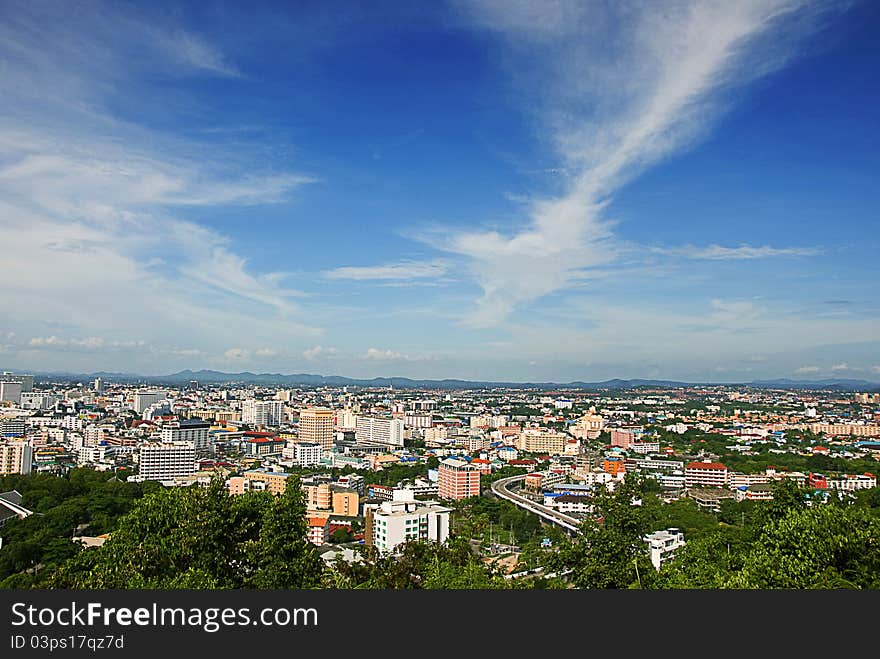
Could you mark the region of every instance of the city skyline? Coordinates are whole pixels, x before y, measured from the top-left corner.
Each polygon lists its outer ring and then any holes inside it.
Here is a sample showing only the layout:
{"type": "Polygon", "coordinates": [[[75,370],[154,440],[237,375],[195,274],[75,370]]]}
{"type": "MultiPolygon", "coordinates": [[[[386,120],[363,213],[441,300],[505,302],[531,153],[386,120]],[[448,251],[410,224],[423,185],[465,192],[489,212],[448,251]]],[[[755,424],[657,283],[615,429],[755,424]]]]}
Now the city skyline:
{"type": "Polygon", "coordinates": [[[8,2],[0,8],[0,235],[4,239],[4,284],[0,289],[0,368],[37,372],[126,372],[158,377],[185,369],[516,382],[597,382],[614,378],[730,383],[779,378],[880,380],[880,305],[876,302],[878,171],[877,69],[880,8],[867,2],[772,1],[639,3],[493,2],[486,0],[412,9],[389,3],[312,6],[85,2],[75,14],[63,15],[53,3],[8,2]]]}

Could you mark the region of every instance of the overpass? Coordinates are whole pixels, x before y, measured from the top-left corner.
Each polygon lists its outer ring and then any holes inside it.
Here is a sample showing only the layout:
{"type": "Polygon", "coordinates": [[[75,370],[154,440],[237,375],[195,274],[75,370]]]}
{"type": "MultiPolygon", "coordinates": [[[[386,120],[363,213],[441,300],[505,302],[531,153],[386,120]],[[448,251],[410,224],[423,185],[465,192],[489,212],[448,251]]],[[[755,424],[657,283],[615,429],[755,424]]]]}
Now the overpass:
{"type": "Polygon", "coordinates": [[[538,516],[542,519],[561,527],[570,533],[579,533],[581,521],[577,519],[546,507],[516,493],[508,488],[512,484],[525,479],[525,475],[518,475],[497,480],[491,484],[492,492],[500,498],[506,500],[523,509],[538,516]]]}

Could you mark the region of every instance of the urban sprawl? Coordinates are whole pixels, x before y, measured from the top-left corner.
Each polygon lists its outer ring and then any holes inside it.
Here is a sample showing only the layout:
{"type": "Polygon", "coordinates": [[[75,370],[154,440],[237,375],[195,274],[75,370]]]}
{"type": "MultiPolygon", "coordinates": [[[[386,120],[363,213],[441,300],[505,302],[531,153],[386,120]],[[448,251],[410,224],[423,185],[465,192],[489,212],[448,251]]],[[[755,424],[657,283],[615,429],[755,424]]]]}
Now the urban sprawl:
{"type": "MultiPolygon", "coordinates": [[[[688,499],[704,511],[719,511],[728,502],[772,500],[775,483],[790,479],[819,503],[829,496],[853,498],[858,491],[877,487],[876,470],[864,467],[880,457],[880,394],[834,390],[772,389],[729,385],[545,391],[522,389],[421,390],[354,386],[278,388],[230,382],[222,385],[193,382],[180,386],[157,388],[95,380],[84,384],[6,372],[0,378],[0,476],[44,473],[62,477],[73,469],[89,468],[128,482],[156,481],[165,487],[204,486],[221,478],[230,496],[264,490],[280,496],[294,474],[305,496],[308,539],[328,561],[358,560],[357,546],[373,547],[381,554],[393,554],[410,541],[446,542],[450,534],[465,533],[478,554],[510,575],[528,574],[519,560],[523,538],[501,524],[486,527],[471,523],[460,503],[475,497],[500,499],[537,518],[534,542],[551,549],[555,533],[577,534],[582,523],[591,516],[596,492],[613,492],[632,472],[652,481],[658,497],[667,504],[688,499]]],[[[657,528],[643,536],[644,550],[657,570],[688,542],[684,528],[657,528]]],[[[34,514],[19,492],[0,492],[0,524],[34,514]]],[[[73,528],[71,540],[99,547],[113,532],[88,536],[73,528]]]]}

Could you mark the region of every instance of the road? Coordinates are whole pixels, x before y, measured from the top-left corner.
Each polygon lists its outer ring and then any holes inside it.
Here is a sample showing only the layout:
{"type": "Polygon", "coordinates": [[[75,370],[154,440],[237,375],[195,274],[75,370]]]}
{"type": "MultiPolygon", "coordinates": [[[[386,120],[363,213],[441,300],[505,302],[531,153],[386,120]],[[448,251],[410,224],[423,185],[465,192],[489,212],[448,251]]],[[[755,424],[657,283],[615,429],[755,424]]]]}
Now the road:
{"type": "Polygon", "coordinates": [[[581,521],[577,519],[536,503],[512,491],[509,486],[516,482],[524,480],[525,475],[519,475],[497,480],[490,485],[494,494],[500,498],[509,501],[519,507],[563,528],[572,533],[579,533],[581,521]]]}

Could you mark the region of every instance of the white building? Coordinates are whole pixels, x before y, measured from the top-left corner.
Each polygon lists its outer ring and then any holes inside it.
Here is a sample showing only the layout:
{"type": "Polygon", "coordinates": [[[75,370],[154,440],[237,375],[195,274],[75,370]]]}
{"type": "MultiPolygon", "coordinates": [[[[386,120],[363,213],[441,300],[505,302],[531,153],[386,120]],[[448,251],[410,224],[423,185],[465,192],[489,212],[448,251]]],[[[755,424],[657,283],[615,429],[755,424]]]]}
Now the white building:
{"type": "Polygon", "coordinates": [[[863,489],[869,489],[877,487],[877,481],[876,476],[869,474],[859,474],[857,475],[844,475],[839,477],[827,479],[828,488],[838,490],[851,491],[863,489]]]}
{"type": "Polygon", "coordinates": [[[380,443],[393,446],[404,447],[404,422],[399,419],[386,419],[371,417],[358,417],[355,439],[357,443],[380,443]]]}
{"type": "Polygon", "coordinates": [[[167,391],[139,391],[134,394],[133,409],[137,414],[141,414],[152,405],[166,399],[167,395],[167,391]]]}
{"type": "Polygon", "coordinates": [[[61,400],[59,396],[44,392],[39,391],[37,392],[23,392],[20,397],[20,405],[22,409],[39,410],[45,410],[54,406],[57,402],[61,400]]]}
{"type": "Polygon", "coordinates": [[[669,529],[657,531],[651,534],[644,536],[644,540],[648,545],[651,561],[655,568],[659,570],[661,565],[665,562],[674,558],[676,550],[685,544],[683,533],[674,527],[669,529]]]}
{"type": "Polygon", "coordinates": [[[277,400],[263,400],[247,399],[242,402],[242,421],[247,424],[266,426],[280,426],[283,422],[283,414],[284,402],[277,400]]]}
{"type": "Polygon", "coordinates": [[[320,444],[303,442],[294,445],[294,459],[297,464],[304,467],[316,465],[320,464],[323,454],[323,448],[320,444]]]}
{"type": "Polygon", "coordinates": [[[33,448],[29,443],[21,441],[7,441],[0,444],[0,476],[6,475],[17,474],[25,475],[31,472],[33,460],[33,448]]]}
{"type": "Polygon", "coordinates": [[[431,428],[433,421],[433,416],[429,413],[423,413],[411,411],[405,413],[404,420],[404,424],[411,428],[431,428]]]}
{"type": "Polygon", "coordinates": [[[559,409],[572,409],[573,405],[572,400],[566,399],[558,399],[553,402],[554,408],[559,409]]]}
{"type": "Polygon", "coordinates": [[[196,473],[196,450],[190,442],[178,442],[176,443],[148,443],[141,446],[139,454],[139,480],[146,480],[167,481],[190,476],[196,473]]]}
{"type": "Polygon", "coordinates": [[[392,501],[384,501],[372,514],[372,544],[382,553],[393,552],[397,546],[408,541],[427,540],[443,543],[448,539],[450,528],[449,516],[452,509],[432,502],[416,501],[412,490],[394,490],[392,501]]]}
{"type": "Polygon", "coordinates": [[[349,409],[344,409],[336,411],[336,427],[342,429],[350,430],[351,429],[355,429],[357,425],[357,414],[349,409]]]}
{"type": "Polygon", "coordinates": [[[168,424],[163,426],[161,432],[161,438],[163,443],[186,442],[191,443],[196,450],[197,454],[202,455],[211,453],[212,446],[211,446],[209,433],[210,427],[209,423],[200,419],[190,419],[168,424]]]}
{"type": "Polygon", "coordinates": [[[21,418],[5,418],[0,421],[0,436],[5,437],[24,437],[26,433],[26,429],[27,425],[25,419],[21,418]]]}

